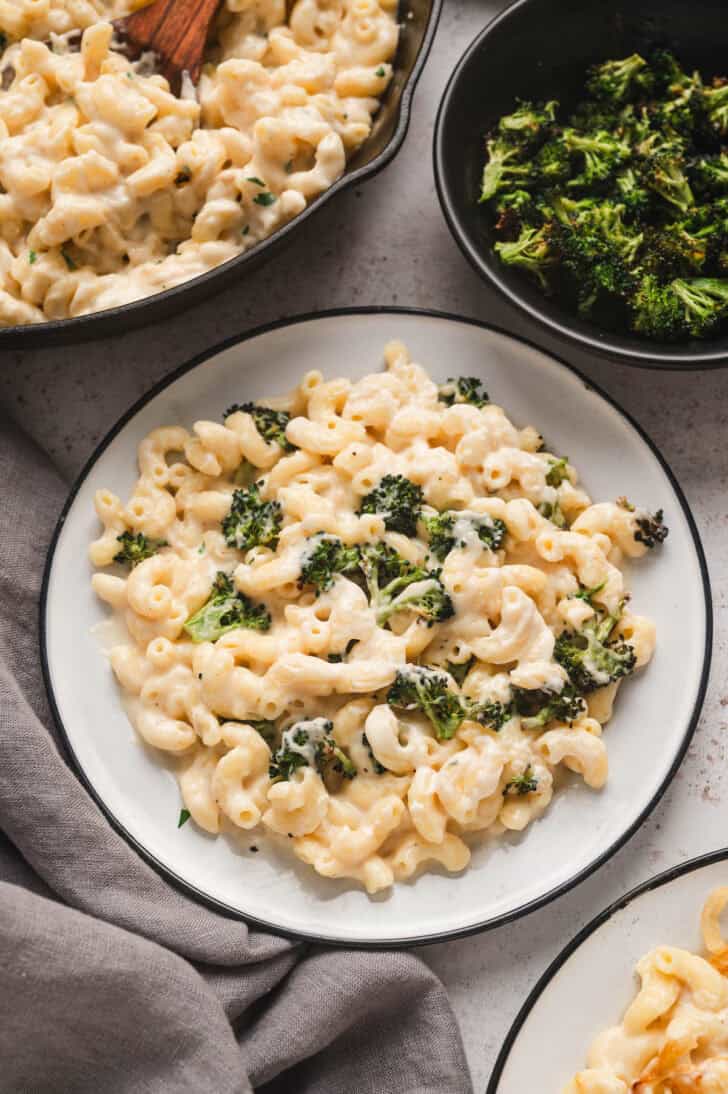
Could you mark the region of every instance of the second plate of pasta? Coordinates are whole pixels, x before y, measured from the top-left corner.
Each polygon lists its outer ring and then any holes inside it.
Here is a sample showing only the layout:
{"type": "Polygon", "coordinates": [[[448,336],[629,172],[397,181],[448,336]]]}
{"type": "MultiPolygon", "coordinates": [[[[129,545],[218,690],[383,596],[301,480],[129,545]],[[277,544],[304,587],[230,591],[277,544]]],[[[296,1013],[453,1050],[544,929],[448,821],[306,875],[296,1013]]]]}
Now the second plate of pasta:
{"type": "Polygon", "coordinates": [[[728,1034],[725,1027],[728,1004],[728,951],[720,920],[728,900],[728,852],[723,850],[680,865],[644,883],[588,925],[558,957],[532,993],[507,1038],[486,1094],[520,1094],[528,1085],[537,1052],[540,1089],[558,1094],[718,1094],[728,1089],[728,1034]]]}
{"type": "Polygon", "coordinates": [[[618,408],[565,365],[520,341],[476,323],[421,312],[374,310],[307,317],[255,333],[185,366],[131,410],[100,446],[69,498],[49,556],[42,617],[46,678],[57,718],[82,777],[114,823],[153,863],[204,899],[273,929],[332,942],[378,945],[431,941],[488,926],[538,906],[591,871],[624,841],[659,798],[687,746],[702,701],[710,643],[709,588],[700,544],[682,493],[652,445],[618,408]],[[679,697],[668,684],[679,673],[679,697]]]}

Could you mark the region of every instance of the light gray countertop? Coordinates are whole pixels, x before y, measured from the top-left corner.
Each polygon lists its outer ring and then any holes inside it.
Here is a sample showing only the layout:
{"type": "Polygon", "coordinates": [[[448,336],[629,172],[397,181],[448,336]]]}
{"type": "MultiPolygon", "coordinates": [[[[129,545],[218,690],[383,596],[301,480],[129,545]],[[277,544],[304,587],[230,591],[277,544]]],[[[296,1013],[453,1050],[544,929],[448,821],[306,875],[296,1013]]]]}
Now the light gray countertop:
{"type": "Polygon", "coordinates": [[[26,353],[5,352],[0,371],[0,401],[54,458],[71,481],[100,438],[129,405],[170,369],[222,338],[273,320],[313,310],[345,306],[395,304],[438,309],[491,321],[531,339],[572,361],[619,401],[651,435],[674,470],[692,506],[709,561],[716,609],[716,639],[711,683],[701,722],[685,761],[665,797],[637,835],[596,875],[541,911],[492,932],[420,951],[447,984],[460,1020],[477,1091],[482,1093],[502,1039],[531,987],[556,954],[583,924],[633,885],[680,861],[727,844],[728,767],[723,737],[728,721],[728,686],[722,676],[728,666],[725,538],[728,527],[728,445],[726,441],[728,370],[685,374],[645,371],[614,365],[561,345],[490,291],[471,271],[449,234],[437,201],[431,167],[431,139],[437,106],[452,66],[479,29],[504,3],[476,0],[447,0],[433,51],[416,94],[410,134],[394,163],[359,189],[339,195],[304,228],[294,243],[248,280],[168,322],[106,342],[26,353]]]}

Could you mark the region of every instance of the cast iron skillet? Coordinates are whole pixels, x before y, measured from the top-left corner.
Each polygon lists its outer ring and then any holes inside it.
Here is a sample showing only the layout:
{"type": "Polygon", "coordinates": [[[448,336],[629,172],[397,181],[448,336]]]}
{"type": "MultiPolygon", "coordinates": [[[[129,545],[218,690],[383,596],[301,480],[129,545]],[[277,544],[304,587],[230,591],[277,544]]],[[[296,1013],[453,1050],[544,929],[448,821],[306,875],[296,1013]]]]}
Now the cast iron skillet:
{"type": "Polygon", "coordinates": [[[437,119],[434,140],[435,178],[442,208],[455,240],[476,271],[528,314],[565,339],[626,364],[655,368],[699,368],[728,366],[728,337],[672,345],[648,341],[628,334],[605,332],[544,295],[523,276],[503,266],[491,249],[490,217],[478,202],[484,157],[484,135],[502,114],[512,110],[515,99],[557,99],[568,106],[579,96],[587,67],[597,62],[659,47],[670,47],[688,69],[698,67],[705,76],[728,74],[728,55],[726,51],[726,9],[724,0],[702,0],[693,4],[680,0],[538,0],[518,0],[486,26],[460,60],[446,88],[437,119]]]}
{"type": "Polygon", "coordinates": [[[401,28],[399,47],[394,63],[394,75],[375,120],[370,136],[349,162],[343,176],[308,206],[301,214],[250,250],[195,278],[171,289],[131,303],[85,316],[40,324],[0,328],[0,354],[7,349],[48,347],[113,336],[183,311],[257,268],[287,241],[293,232],[338,192],[375,174],[388,164],[401,148],[408,129],[413,94],[434,39],[443,0],[400,0],[399,17],[401,28]]]}

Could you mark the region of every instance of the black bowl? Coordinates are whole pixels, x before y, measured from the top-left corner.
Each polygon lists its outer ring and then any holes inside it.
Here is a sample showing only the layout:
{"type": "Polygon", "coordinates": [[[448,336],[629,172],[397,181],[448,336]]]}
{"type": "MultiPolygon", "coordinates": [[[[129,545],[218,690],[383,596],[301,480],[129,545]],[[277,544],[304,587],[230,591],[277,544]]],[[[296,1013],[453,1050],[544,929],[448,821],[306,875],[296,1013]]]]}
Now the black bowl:
{"type": "Polygon", "coordinates": [[[375,119],[370,136],[350,160],[342,177],[316,199],[298,216],[248,251],[201,275],[170,289],[122,306],[74,318],[40,324],[0,328],[0,353],[6,349],[57,346],[117,335],[183,311],[253,271],[290,239],[292,233],[337,193],[374,175],[389,163],[401,148],[408,129],[413,93],[434,39],[443,0],[399,0],[400,39],[392,79],[375,119]]]}
{"type": "Polygon", "coordinates": [[[674,344],[653,342],[624,333],[605,331],[579,317],[556,300],[545,297],[525,276],[503,266],[493,250],[489,215],[478,202],[484,157],[484,135],[501,115],[512,110],[515,99],[557,99],[568,106],[580,96],[587,68],[594,63],[660,47],[671,48],[688,68],[699,68],[705,76],[728,74],[725,0],[703,0],[691,4],[681,0],[538,0],[518,0],[486,26],[460,60],[446,88],[437,118],[434,140],[435,179],[444,215],[460,248],[478,273],[534,318],[564,338],[629,365],[657,368],[699,368],[728,366],[728,337],[674,344]]]}

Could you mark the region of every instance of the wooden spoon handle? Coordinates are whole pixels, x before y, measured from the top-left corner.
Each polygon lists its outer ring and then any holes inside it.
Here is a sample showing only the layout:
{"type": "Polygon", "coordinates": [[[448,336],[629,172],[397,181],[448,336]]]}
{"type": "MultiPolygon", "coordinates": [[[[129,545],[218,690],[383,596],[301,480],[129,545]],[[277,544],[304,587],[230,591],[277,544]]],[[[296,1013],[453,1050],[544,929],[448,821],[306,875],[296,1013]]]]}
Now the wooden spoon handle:
{"type": "Polygon", "coordinates": [[[198,80],[210,24],[220,4],[220,0],[155,0],[155,2],[118,22],[119,28],[133,49],[138,51],[151,50],[158,54],[160,71],[173,85],[177,83],[183,71],[187,71],[195,84],[198,80]]]}

